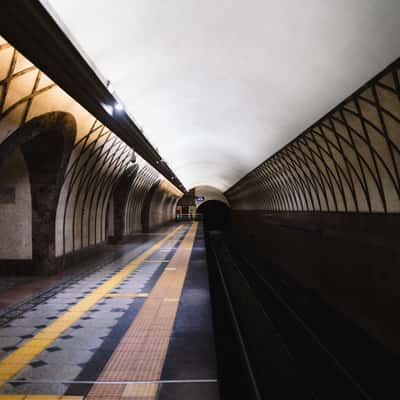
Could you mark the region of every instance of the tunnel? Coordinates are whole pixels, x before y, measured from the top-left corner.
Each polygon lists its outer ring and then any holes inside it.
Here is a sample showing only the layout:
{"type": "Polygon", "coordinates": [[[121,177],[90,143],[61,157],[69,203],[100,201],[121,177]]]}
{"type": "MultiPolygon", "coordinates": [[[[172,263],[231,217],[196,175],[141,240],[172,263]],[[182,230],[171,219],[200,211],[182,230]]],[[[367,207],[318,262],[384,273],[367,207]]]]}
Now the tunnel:
{"type": "Polygon", "coordinates": [[[231,228],[231,219],[229,207],[223,202],[216,200],[208,200],[200,205],[197,209],[197,213],[202,214],[203,226],[205,231],[217,230],[218,231],[229,231],[231,228]]]}
{"type": "Polygon", "coordinates": [[[293,1],[173,1],[169,2],[85,0],[4,0],[0,2],[0,400],[294,400],[382,400],[399,398],[400,326],[396,310],[400,303],[400,44],[399,38],[400,2],[389,0],[365,3],[359,0],[323,2],[317,0],[293,1]]]}

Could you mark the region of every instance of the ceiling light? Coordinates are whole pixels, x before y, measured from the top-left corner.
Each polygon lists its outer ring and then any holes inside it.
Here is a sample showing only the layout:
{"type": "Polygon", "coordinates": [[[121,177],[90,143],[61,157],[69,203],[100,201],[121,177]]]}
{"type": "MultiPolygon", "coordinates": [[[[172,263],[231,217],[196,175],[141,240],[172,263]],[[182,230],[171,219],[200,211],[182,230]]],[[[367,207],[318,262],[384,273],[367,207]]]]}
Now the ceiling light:
{"type": "Polygon", "coordinates": [[[113,114],[113,108],[112,106],[107,104],[103,104],[103,108],[107,111],[108,114],[112,116],[113,114]]]}
{"type": "Polygon", "coordinates": [[[118,111],[123,111],[124,109],[124,107],[122,106],[123,105],[117,102],[114,106],[114,109],[118,111]]]}

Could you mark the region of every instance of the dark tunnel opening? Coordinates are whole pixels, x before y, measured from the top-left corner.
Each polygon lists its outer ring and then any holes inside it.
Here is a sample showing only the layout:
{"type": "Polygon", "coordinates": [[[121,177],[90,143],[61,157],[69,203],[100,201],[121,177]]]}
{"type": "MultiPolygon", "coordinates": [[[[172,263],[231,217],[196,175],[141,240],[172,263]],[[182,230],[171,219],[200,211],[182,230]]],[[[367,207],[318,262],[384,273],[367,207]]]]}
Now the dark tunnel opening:
{"type": "Polygon", "coordinates": [[[202,214],[203,218],[204,231],[214,231],[214,230],[227,232],[231,230],[231,217],[230,208],[223,202],[215,200],[209,200],[199,206],[196,213],[202,214]]]}

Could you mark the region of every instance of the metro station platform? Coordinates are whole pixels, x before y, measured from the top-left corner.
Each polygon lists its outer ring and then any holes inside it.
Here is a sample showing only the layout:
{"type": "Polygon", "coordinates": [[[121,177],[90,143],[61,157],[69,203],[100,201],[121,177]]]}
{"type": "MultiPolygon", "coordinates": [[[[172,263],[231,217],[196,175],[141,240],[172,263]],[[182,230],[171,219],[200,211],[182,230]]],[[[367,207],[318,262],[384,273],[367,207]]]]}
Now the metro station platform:
{"type": "Polygon", "coordinates": [[[0,303],[8,304],[0,313],[0,400],[11,399],[92,399],[137,399],[219,399],[209,289],[202,228],[197,222],[172,225],[162,233],[148,236],[137,243],[124,244],[114,255],[113,260],[98,267],[61,276],[49,283],[46,278],[36,278],[35,286],[43,279],[42,290],[25,300],[22,293],[30,283],[21,282],[0,292],[0,303]],[[19,304],[11,304],[1,297],[12,298],[13,292],[19,304]]]}

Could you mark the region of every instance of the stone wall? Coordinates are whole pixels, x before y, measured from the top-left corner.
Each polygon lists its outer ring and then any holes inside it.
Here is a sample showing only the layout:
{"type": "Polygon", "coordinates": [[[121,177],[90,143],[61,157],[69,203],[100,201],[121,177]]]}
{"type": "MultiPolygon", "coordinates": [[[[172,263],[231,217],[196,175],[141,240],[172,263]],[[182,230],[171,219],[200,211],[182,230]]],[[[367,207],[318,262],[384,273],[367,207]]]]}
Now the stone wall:
{"type": "MultiPolygon", "coordinates": [[[[49,273],[60,265],[64,256],[113,240],[120,240],[125,236],[143,230],[142,216],[144,200],[148,191],[155,185],[160,185],[160,190],[177,199],[183,194],[172,185],[173,190],[161,185],[166,180],[156,170],[139,157],[132,163],[132,149],[66,93],[13,47],[0,37],[0,169],[0,232],[5,239],[0,247],[0,263],[3,270],[18,268],[14,261],[20,259],[27,260],[24,272],[31,271],[49,273]],[[16,230],[10,234],[5,232],[11,225],[16,230]],[[13,174],[5,173],[12,163],[13,174]]],[[[160,215],[159,221],[164,223],[173,218],[169,202],[159,202],[156,207],[163,207],[156,212],[160,215]]],[[[151,223],[149,228],[160,225],[151,223]]]]}

